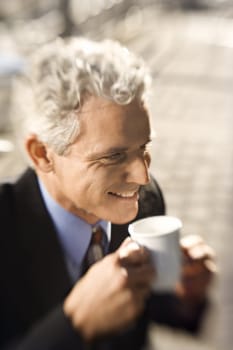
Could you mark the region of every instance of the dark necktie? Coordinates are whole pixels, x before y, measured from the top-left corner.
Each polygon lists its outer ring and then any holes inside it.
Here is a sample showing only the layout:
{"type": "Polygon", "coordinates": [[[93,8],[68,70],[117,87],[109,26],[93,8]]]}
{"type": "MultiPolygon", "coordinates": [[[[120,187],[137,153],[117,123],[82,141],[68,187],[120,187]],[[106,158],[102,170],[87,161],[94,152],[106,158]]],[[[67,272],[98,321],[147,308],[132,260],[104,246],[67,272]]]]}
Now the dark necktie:
{"type": "Polygon", "coordinates": [[[92,229],[92,235],[90,243],[83,261],[83,274],[87,271],[90,266],[99,260],[102,259],[105,254],[106,234],[102,228],[101,226],[97,226],[92,229]]]}

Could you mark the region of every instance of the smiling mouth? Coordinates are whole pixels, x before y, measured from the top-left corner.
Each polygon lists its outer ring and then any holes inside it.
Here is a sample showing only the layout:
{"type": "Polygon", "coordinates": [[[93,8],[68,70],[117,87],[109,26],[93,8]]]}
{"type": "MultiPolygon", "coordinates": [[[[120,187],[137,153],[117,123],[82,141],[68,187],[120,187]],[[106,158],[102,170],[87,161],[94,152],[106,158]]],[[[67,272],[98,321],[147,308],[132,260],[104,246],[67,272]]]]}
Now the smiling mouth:
{"type": "Polygon", "coordinates": [[[138,191],[129,191],[127,192],[108,192],[108,194],[109,194],[120,199],[129,200],[134,200],[138,199],[138,191]]]}

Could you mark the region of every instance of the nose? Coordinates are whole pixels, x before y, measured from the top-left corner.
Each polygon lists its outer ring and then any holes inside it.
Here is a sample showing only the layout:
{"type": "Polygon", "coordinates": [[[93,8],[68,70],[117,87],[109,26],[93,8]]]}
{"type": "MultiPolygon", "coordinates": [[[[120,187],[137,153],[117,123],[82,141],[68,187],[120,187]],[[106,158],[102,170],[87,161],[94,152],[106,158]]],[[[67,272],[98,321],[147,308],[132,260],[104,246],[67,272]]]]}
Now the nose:
{"type": "Polygon", "coordinates": [[[126,179],[128,183],[135,183],[139,185],[144,185],[148,184],[150,180],[149,171],[149,167],[151,160],[150,156],[151,155],[148,154],[144,155],[140,155],[133,157],[132,158],[128,163],[127,169],[126,172],[126,179]]]}

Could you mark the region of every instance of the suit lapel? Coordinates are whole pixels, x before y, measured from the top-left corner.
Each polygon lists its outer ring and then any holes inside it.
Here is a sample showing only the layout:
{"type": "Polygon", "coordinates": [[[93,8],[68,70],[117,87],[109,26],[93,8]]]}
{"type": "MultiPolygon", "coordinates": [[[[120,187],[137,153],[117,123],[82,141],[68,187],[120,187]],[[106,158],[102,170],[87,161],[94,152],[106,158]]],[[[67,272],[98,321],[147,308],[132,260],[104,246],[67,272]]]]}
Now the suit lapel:
{"type": "Polygon", "coordinates": [[[71,283],[68,274],[63,257],[62,250],[59,243],[52,223],[48,215],[39,191],[36,177],[33,171],[29,170],[24,175],[17,183],[14,192],[16,204],[15,209],[16,213],[16,228],[17,232],[20,236],[20,242],[23,253],[27,278],[30,282],[33,307],[35,314],[40,314],[42,315],[62,301],[71,287],[71,283]]]}
{"type": "Polygon", "coordinates": [[[128,234],[128,224],[120,225],[118,225],[112,224],[111,233],[111,239],[110,243],[109,250],[110,253],[116,250],[121,244],[128,234]]]}

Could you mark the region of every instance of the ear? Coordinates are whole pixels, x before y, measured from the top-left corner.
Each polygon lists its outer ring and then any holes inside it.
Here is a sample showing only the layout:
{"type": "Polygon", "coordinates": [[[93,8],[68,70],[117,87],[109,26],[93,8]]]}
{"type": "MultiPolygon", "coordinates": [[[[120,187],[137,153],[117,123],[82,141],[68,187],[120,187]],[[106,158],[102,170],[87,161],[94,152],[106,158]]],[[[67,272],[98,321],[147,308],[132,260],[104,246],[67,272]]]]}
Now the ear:
{"type": "Polygon", "coordinates": [[[25,147],[30,158],[35,167],[36,168],[44,172],[49,172],[53,171],[53,161],[52,152],[48,146],[44,143],[39,140],[38,139],[36,135],[29,135],[25,142],[25,147]]]}

